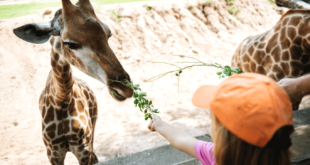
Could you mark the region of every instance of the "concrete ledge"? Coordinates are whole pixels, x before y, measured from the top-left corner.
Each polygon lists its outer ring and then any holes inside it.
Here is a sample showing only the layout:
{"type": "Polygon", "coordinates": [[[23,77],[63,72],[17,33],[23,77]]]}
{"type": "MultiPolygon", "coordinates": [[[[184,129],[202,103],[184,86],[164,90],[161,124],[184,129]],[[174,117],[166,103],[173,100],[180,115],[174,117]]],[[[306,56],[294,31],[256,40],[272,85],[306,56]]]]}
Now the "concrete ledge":
{"type": "MultiPolygon", "coordinates": [[[[176,149],[170,145],[167,145],[152,149],[121,157],[104,162],[99,163],[96,165],[201,165],[201,163],[196,159],[187,154],[176,149]]],[[[293,119],[295,130],[292,136],[293,146],[292,144],[292,149],[295,153],[294,157],[292,160],[292,165],[310,165],[310,107],[309,109],[301,110],[293,112],[294,117],[293,119]]],[[[196,137],[197,139],[210,142],[212,141],[211,137],[207,134],[202,136],[196,137]]]]}
{"type": "Polygon", "coordinates": [[[293,145],[292,144],[292,149],[295,153],[294,158],[301,157],[304,155],[310,154],[310,125],[306,125],[308,126],[304,126],[297,128],[291,137],[292,137],[292,141],[293,145]]]}
{"type": "Polygon", "coordinates": [[[291,162],[292,164],[293,165],[310,165],[310,154],[308,154],[294,159],[293,158],[291,162]]]}
{"type": "MultiPolygon", "coordinates": [[[[191,156],[174,148],[173,146],[169,145],[165,145],[160,147],[140,152],[134,154],[128,155],[114,159],[104,162],[99,163],[96,165],[169,165],[178,164],[178,165],[182,162],[187,163],[185,162],[194,158],[191,156]]],[[[211,142],[212,140],[210,136],[208,135],[205,135],[197,137],[197,139],[211,142]]]]}
{"type": "Polygon", "coordinates": [[[295,129],[302,126],[309,125],[310,125],[310,108],[307,109],[295,111],[293,113],[293,122],[295,129]]]}
{"type": "Polygon", "coordinates": [[[308,109],[300,110],[293,112],[293,121],[295,129],[295,131],[291,137],[292,137],[292,141],[293,145],[292,144],[292,149],[295,153],[294,158],[296,158],[301,157],[305,155],[310,154],[310,108],[308,109]]]}
{"type": "Polygon", "coordinates": [[[201,163],[198,159],[194,158],[192,158],[192,159],[178,163],[172,165],[201,165],[201,163]]]}

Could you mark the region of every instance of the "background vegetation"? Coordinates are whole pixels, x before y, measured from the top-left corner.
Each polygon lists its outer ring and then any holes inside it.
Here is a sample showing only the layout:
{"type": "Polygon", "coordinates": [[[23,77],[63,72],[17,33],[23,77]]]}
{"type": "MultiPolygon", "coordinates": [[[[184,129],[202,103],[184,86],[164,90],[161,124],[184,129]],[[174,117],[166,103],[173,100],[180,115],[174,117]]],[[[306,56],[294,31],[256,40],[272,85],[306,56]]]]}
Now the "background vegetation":
{"type": "MultiPolygon", "coordinates": [[[[4,5],[0,5],[0,20],[23,16],[26,15],[33,14],[41,12],[46,8],[53,7],[61,7],[61,2],[32,2],[30,3],[16,4],[4,5]]],[[[91,2],[98,4],[106,4],[121,3],[139,1],[148,1],[146,0],[92,0],[91,2]]],[[[76,3],[78,1],[76,0],[72,0],[72,2],[76,3]]]]}

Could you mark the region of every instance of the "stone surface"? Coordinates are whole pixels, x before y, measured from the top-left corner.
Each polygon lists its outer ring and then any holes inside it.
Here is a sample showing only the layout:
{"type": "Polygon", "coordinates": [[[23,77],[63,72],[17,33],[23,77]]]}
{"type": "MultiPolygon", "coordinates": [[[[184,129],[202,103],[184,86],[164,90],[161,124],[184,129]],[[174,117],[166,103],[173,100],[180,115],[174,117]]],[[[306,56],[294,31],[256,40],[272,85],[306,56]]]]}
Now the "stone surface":
{"type": "Polygon", "coordinates": [[[293,113],[293,122],[295,129],[302,126],[306,125],[310,125],[310,108],[307,109],[295,111],[293,113]]]}
{"type": "Polygon", "coordinates": [[[192,158],[192,159],[184,161],[179,163],[178,163],[172,165],[201,165],[201,163],[198,159],[194,158],[192,158]]]}
{"type": "Polygon", "coordinates": [[[292,143],[293,141],[292,149],[294,153],[294,158],[297,158],[305,155],[310,154],[310,109],[304,109],[306,110],[301,110],[293,112],[293,124],[294,122],[295,131],[292,136],[292,143]]]}
{"type": "Polygon", "coordinates": [[[310,153],[310,125],[306,126],[303,126],[296,129],[292,136],[292,143],[293,141],[292,150],[293,150],[295,155],[294,158],[300,157],[302,156],[310,153]]]}
{"type": "Polygon", "coordinates": [[[310,154],[308,154],[294,159],[292,161],[292,165],[310,165],[310,154]]]}

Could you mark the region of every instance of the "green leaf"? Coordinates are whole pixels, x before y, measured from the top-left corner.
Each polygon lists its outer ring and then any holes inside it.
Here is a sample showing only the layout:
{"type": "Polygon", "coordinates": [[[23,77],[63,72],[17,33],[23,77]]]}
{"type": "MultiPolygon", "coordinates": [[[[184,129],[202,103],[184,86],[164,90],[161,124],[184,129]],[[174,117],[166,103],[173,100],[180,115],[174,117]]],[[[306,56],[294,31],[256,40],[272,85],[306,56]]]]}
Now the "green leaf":
{"type": "Polygon", "coordinates": [[[136,92],[134,92],[134,98],[137,98],[138,97],[138,93],[136,92]]]}
{"type": "Polygon", "coordinates": [[[224,67],[224,69],[231,70],[231,67],[227,65],[224,67]]]}
{"type": "Polygon", "coordinates": [[[138,104],[139,100],[138,102],[138,99],[135,99],[134,102],[134,104],[138,104]]]}
{"type": "Polygon", "coordinates": [[[144,113],[147,113],[147,110],[145,110],[144,113]]]}
{"type": "Polygon", "coordinates": [[[152,115],[150,114],[148,114],[148,116],[151,120],[152,119],[152,115]]]}
{"type": "Polygon", "coordinates": [[[223,70],[223,74],[226,75],[230,72],[226,70],[223,70]]]}
{"type": "Polygon", "coordinates": [[[174,75],[179,76],[179,74],[177,73],[174,75]]]}
{"type": "Polygon", "coordinates": [[[132,87],[134,90],[140,90],[140,91],[142,90],[138,87],[141,85],[137,84],[132,87]]]}
{"type": "Polygon", "coordinates": [[[231,72],[226,72],[225,75],[227,76],[231,76],[232,75],[231,72]]]}
{"type": "Polygon", "coordinates": [[[152,101],[153,100],[149,101],[149,105],[152,105],[152,101]]]}
{"type": "Polygon", "coordinates": [[[242,70],[238,68],[233,68],[232,71],[233,69],[235,73],[240,74],[242,73],[242,70]]]}
{"type": "Polygon", "coordinates": [[[223,73],[221,72],[217,72],[217,75],[221,75],[223,73]]]}
{"type": "Polygon", "coordinates": [[[237,73],[238,74],[242,73],[241,69],[237,68],[233,68],[232,71],[233,72],[237,73]]]}
{"type": "Polygon", "coordinates": [[[139,95],[139,97],[142,97],[147,96],[146,92],[140,92],[139,95]]]}
{"type": "Polygon", "coordinates": [[[146,113],[145,116],[146,117],[148,117],[150,115],[146,113]]]}
{"type": "Polygon", "coordinates": [[[139,98],[140,102],[145,103],[146,101],[147,100],[143,97],[145,96],[139,98]]]}
{"type": "Polygon", "coordinates": [[[145,120],[148,120],[148,117],[145,117],[145,120]]]}

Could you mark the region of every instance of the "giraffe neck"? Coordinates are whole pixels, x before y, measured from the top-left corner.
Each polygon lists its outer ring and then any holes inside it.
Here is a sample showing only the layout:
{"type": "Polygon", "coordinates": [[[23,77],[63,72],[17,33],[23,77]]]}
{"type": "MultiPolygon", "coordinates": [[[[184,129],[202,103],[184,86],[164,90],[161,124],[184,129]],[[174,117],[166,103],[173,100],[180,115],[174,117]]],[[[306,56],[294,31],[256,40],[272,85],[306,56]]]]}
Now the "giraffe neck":
{"type": "Polygon", "coordinates": [[[73,89],[74,79],[72,75],[72,70],[69,63],[68,62],[64,57],[63,55],[59,54],[59,51],[55,51],[55,49],[52,49],[51,54],[51,64],[52,68],[50,73],[49,76],[48,82],[47,82],[50,86],[50,94],[54,97],[55,101],[59,102],[59,103],[67,101],[70,101],[73,89]]]}

